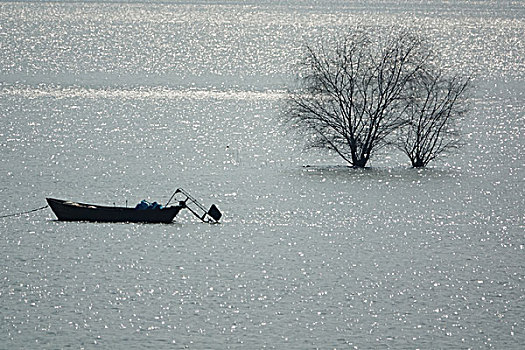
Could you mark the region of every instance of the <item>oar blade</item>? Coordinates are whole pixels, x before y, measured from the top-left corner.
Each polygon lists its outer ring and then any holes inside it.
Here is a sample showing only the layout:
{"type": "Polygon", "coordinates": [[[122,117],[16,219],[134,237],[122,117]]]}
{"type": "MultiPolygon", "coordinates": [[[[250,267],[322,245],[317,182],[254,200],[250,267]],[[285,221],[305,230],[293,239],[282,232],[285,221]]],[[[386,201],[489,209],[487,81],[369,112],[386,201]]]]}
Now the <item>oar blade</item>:
{"type": "Polygon", "coordinates": [[[217,222],[219,221],[222,216],[222,214],[217,207],[213,204],[208,211],[208,215],[212,218],[217,222]]]}

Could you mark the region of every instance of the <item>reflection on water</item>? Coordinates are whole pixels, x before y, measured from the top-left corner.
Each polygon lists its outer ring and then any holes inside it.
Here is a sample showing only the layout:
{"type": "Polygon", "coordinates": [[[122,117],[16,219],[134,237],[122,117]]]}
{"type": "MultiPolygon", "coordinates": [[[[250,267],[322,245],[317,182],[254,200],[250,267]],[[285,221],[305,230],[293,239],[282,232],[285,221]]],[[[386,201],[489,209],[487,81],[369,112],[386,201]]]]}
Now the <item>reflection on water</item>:
{"type": "Polygon", "coordinates": [[[216,90],[191,88],[189,89],[172,89],[164,87],[144,87],[123,89],[121,88],[83,88],[76,86],[63,88],[59,86],[34,87],[29,85],[21,86],[14,86],[5,86],[2,91],[2,95],[20,96],[27,99],[51,97],[60,99],[71,98],[103,99],[139,100],[146,99],[150,100],[159,99],[168,99],[172,100],[177,99],[205,100],[209,99],[216,100],[272,100],[276,101],[285,97],[285,92],[276,90],[264,91],[233,90],[229,89],[216,90]]]}
{"type": "Polygon", "coordinates": [[[41,207],[46,196],[96,203],[123,205],[144,199],[165,203],[175,188],[183,187],[207,205],[215,203],[225,214],[222,225],[197,224],[190,213],[182,213],[172,225],[59,223],[49,210],[0,220],[0,250],[4,263],[0,271],[1,324],[0,343],[9,348],[94,348],[263,348],[519,348],[524,342],[524,296],[523,135],[525,108],[523,103],[524,9],[520,2],[405,2],[393,1],[267,2],[110,3],[12,2],[0,4],[0,199],[0,215],[41,207]],[[288,135],[279,118],[286,90],[294,84],[293,73],[303,42],[329,36],[350,23],[366,25],[379,33],[393,23],[425,32],[451,69],[474,75],[477,88],[472,99],[472,113],[463,122],[464,148],[427,169],[413,170],[400,153],[376,158],[369,169],[349,169],[333,155],[301,153],[301,142],[288,135]]]}

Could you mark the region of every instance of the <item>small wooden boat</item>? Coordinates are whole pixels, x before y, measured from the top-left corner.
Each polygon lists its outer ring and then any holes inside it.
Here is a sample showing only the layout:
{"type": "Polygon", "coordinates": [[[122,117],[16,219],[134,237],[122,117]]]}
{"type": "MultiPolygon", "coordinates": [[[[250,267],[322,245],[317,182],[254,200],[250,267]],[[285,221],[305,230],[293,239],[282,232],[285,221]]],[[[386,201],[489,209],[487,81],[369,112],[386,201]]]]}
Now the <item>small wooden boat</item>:
{"type": "Polygon", "coordinates": [[[161,206],[156,203],[151,204],[143,201],[134,208],[110,206],[104,206],[74,202],[50,198],[45,198],[52,210],[60,221],[78,221],[101,222],[129,222],[152,223],[168,223],[172,222],[181,209],[187,209],[202,221],[209,223],[219,223],[222,214],[214,204],[207,211],[204,206],[183,189],[179,188],[173,194],[165,206],[161,206]],[[178,195],[184,196],[184,200],[179,200],[177,205],[169,206],[169,203],[178,195]]]}
{"type": "Polygon", "coordinates": [[[154,223],[170,223],[184,206],[180,204],[178,205],[161,208],[151,209],[141,209],[111,206],[104,206],[80,203],[50,198],[46,198],[50,207],[60,221],[79,221],[102,222],[131,222],[154,223]]]}

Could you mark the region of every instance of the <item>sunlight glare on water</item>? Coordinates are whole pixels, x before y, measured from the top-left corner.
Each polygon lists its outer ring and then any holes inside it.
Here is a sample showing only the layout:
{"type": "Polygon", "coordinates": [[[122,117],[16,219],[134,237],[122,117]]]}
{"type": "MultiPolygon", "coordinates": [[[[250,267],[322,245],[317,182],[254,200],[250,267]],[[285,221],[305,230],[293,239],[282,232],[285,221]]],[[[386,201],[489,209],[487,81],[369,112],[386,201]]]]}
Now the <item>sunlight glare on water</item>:
{"type": "Polygon", "coordinates": [[[304,349],[309,348],[494,348],[519,349],[525,343],[524,236],[524,174],[523,166],[525,5],[514,1],[266,1],[106,2],[0,2],[0,192],[2,216],[44,206],[45,196],[117,206],[132,206],[144,199],[165,203],[176,187],[184,188],[208,206],[215,202],[224,214],[221,225],[203,225],[185,211],[170,225],[79,223],[58,222],[49,209],[22,216],[0,218],[0,252],[4,262],[0,270],[0,344],[6,348],[248,348],[304,349]],[[287,91],[295,85],[295,69],[304,43],[328,40],[347,27],[361,26],[380,35],[393,25],[424,33],[450,70],[473,77],[475,87],[471,99],[471,113],[462,120],[464,144],[460,150],[422,170],[411,169],[401,154],[379,155],[367,170],[349,169],[334,155],[301,152],[302,142],[289,134],[280,117],[287,91]]]}

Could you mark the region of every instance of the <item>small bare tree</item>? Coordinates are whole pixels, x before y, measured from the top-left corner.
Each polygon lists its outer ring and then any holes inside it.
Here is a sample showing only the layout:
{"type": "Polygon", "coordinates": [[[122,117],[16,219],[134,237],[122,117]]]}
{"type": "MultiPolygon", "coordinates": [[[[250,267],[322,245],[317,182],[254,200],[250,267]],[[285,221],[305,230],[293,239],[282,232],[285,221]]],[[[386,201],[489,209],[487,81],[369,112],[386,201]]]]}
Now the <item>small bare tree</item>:
{"type": "Polygon", "coordinates": [[[420,73],[427,65],[430,55],[419,37],[403,32],[378,41],[365,33],[353,32],[337,41],[334,47],[328,49],[321,45],[317,47],[307,46],[305,59],[301,63],[301,89],[291,93],[285,117],[301,135],[307,135],[306,147],[327,149],[335,152],[346,161],[356,167],[364,167],[375,152],[388,144],[392,133],[405,124],[404,111],[407,107],[406,98],[407,86],[420,77],[420,73]]]}
{"type": "Polygon", "coordinates": [[[455,122],[467,111],[465,95],[470,83],[470,79],[457,76],[446,76],[442,71],[429,69],[420,72],[420,76],[411,82],[409,91],[410,95],[405,101],[406,105],[404,109],[406,118],[406,122],[397,140],[397,145],[409,158],[413,167],[424,167],[431,161],[443,154],[459,146],[460,135],[455,122]]]}

